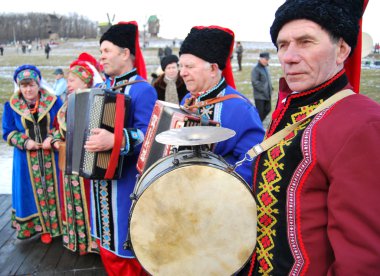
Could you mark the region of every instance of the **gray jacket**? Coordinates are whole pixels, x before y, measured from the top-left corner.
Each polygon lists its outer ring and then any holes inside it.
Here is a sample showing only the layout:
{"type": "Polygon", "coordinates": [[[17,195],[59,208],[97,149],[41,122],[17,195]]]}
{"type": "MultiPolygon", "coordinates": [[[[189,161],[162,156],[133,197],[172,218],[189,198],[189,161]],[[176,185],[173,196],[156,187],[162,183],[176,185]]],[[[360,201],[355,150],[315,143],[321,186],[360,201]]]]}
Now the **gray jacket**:
{"type": "Polygon", "coordinates": [[[273,89],[269,72],[266,67],[264,67],[259,61],[256,66],[252,69],[251,76],[251,81],[254,92],[254,99],[259,100],[271,100],[271,96],[272,92],[273,89]]]}

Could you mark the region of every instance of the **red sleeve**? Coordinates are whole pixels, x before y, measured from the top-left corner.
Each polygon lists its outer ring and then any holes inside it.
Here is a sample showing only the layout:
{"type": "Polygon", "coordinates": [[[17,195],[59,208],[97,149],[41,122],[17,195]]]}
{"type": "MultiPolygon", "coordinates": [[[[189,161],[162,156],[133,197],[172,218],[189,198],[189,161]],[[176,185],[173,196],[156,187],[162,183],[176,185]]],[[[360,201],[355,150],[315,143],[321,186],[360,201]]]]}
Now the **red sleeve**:
{"type": "MultiPolygon", "coordinates": [[[[380,132],[380,120],[367,122],[356,128],[348,136],[341,140],[343,145],[333,158],[329,172],[330,187],[327,201],[328,211],[328,237],[334,253],[335,260],[328,270],[328,275],[378,275],[380,270],[380,148],[379,144],[380,132]]],[[[345,124],[352,124],[346,120],[345,124]]]]}

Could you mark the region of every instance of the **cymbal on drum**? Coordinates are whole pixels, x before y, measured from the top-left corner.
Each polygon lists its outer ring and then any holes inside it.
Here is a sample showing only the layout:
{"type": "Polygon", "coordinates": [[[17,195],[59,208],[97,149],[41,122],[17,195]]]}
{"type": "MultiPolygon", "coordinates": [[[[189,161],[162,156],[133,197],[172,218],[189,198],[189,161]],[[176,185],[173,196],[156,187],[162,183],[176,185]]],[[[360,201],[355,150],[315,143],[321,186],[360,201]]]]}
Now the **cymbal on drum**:
{"type": "Polygon", "coordinates": [[[234,130],[222,127],[206,126],[194,126],[192,127],[185,127],[173,129],[168,130],[161,133],[156,136],[155,139],[158,143],[169,145],[188,146],[202,145],[211,144],[226,140],[234,136],[235,136],[236,132],[234,130]]]}

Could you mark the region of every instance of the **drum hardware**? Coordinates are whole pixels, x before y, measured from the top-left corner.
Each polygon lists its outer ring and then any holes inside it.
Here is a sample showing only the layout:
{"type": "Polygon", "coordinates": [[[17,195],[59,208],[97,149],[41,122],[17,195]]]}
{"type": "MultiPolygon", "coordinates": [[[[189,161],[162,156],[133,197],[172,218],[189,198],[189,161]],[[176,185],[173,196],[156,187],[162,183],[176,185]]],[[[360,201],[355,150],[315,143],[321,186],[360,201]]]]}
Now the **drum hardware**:
{"type": "Polygon", "coordinates": [[[239,161],[236,162],[233,166],[231,165],[226,169],[230,172],[231,172],[235,171],[237,167],[241,166],[245,161],[251,162],[252,160],[253,162],[253,158],[247,153],[246,153],[243,159],[239,161]]]}
{"type": "Polygon", "coordinates": [[[176,157],[176,156],[178,152],[178,147],[173,147],[173,159],[172,163],[174,166],[178,166],[179,165],[179,161],[176,157]]]}
{"type": "Polygon", "coordinates": [[[215,143],[223,141],[235,136],[236,132],[234,130],[222,127],[200,126],[172,129],[162,132],[155,137],[155,140],[159,143],[167,145],[190,146],[206,145],[215,143]]]}

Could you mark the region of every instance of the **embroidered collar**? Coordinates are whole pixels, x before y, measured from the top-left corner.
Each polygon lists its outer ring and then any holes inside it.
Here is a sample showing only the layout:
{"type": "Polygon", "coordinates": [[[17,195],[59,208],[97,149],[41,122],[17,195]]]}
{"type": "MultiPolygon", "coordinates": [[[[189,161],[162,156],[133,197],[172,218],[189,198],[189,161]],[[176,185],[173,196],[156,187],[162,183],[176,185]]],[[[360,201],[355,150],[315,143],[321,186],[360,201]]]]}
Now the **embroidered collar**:
{"type": "Polygon", "coordinates": [[[197,97],[197,101],[202,101],[213,98],[217,97],[217,96],[220,92],[226,88],[227,84],[224,77],[223,77],[217,85],[210,89],[211,90],[206,91],[197,97]]]}
{"type": "Polygon", "coordinates": [[[291,92],[287,97],[284,104],[290,107],[294,107],[312,104],[313,103],[322,99],[324,100],[338,92],[344,88],[348,85],[348,79],[345,73],[344,69],[339,72],[333,77],[329,80],[325,82],[314,88],[304,91],[296,93],[291,92]]]}
{"type": "MultiPolygon", "coordinates": [[[[30,111],[27,104],[23,98],[19,97],[19,93],[15,93],[11,96],[10,100],[10,104],[11,108],[21,116],[30,121],[34,122],[33,114],[30,111]]],[[[38,110],[38,121],[40,121],[49,111],[56,101],[57,97],[48,93],[44,89],[40,89],[39,94],[40,92],[40,100],[38,110]]]]}
{"type": "Polygon", "coordinates": [[[286,87],[283,87],[279,94],[279,99],[284,99],[279,102],[277,107],[272,116],[272,120],[268,134],[268,138],[277,127],[285,113],[289,108],[296,108],[309,105],[317,105],[319,104],[331,96],[344,89],[348,88],[352,88],[345,73],[344,69],[339,72],[333,77],[329,80],[316,87],[309,90],[296,93],[294,93],[286,87]]]}
{"type": "Polygon", "coordinates": [[[135,68],[130,71],[122,75],[115,77],[113,81],[113,85],[111,86],[117,86],[122,85],[129,81],[129,79],[138,74],[136,68],[135,68]]]}

